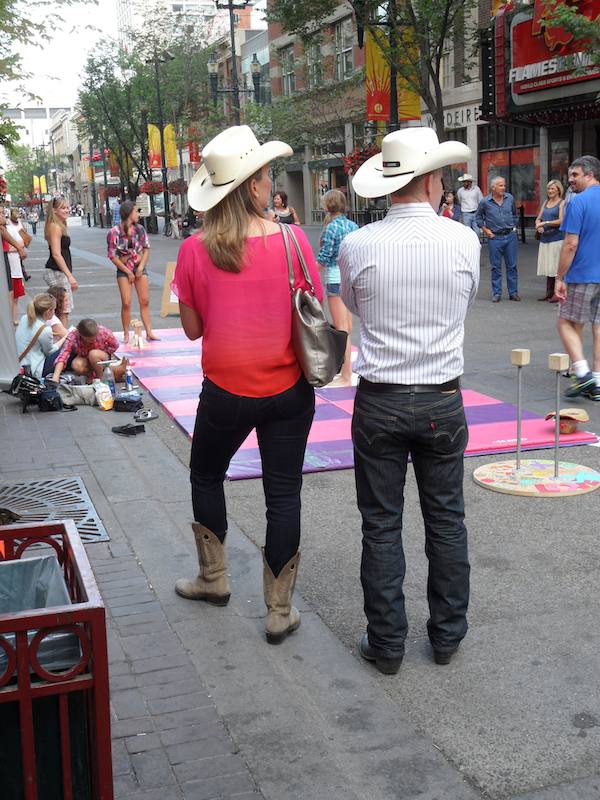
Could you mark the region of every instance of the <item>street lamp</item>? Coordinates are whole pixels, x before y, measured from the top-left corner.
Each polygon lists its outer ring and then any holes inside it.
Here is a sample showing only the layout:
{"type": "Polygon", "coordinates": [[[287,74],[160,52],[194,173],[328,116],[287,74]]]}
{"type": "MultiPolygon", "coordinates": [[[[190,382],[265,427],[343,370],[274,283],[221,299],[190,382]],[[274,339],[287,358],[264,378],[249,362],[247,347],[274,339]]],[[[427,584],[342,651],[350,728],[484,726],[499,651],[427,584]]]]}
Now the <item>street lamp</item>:
{"type": "Polygon", "coordinates": [[[241,123],[240,102],[240,93],[237,68],[237,58],[235,42],[235,17],[234,10],[239,9],[243,9],[249,4],[245,2],[234,4],[232,0],[228,0],[227,4],[220,4],[216,2],[216,8],[227,8],[229,13],[229,21],[232,59],[232,87],[231,92],[233,95],[233,107],[235,123],[238,127],[241,123]]]}
{"type": "Polygon", "coordinates": [[[250,65],[252,80],[254,87],[254,99],[256,104],[260,105],[260,88],[261,66],[256,53],[254,53],[250,65]]]}
{"type": "Polygon", "coordinates": [[[217,94],[218,68],[217,57],[214,51],[209,54],[207,65],[207,68],[209,76],[210,86],[213,105],[216,109],[217,103],[217,94]]]}
{"type": "Polygon", "coordinates": [[[166,63],[175,59],[175,57],[165,49],[160,58],[156,50],[152,59],[146,62],[154,65],[159,131],[160,136],[161,156],[162,166],[161,170],[162,174],[162,178],[165,222],[164,227],[164,236],[169,235],[170,231],[169,204],[169,197],[167,175],[166,157],[164,137],[164,122],[160,86],[159,63],[166,63]]]}

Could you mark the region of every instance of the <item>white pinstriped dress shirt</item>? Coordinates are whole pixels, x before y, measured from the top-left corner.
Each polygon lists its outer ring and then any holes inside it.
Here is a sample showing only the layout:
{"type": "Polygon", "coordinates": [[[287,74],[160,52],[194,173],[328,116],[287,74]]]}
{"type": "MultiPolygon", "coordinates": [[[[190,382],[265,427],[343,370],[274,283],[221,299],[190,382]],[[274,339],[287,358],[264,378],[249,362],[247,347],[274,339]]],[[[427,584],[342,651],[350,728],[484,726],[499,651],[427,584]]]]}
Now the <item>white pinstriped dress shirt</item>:
{"type": "Polygon", "coordinates": [[[374,383],[411,384],[440,384],[462,376],[464,365],[463,349],[465,316],[476,295],[479,279],[480,243],[474,231],[453,220],[438,216],[428,203],[393,204],[385,219],[348,234],[342,243],[338,261],[341,273],[341,296],[347,307],[360,318],[360,347],[354,369],[360,376],[374,383]]]}

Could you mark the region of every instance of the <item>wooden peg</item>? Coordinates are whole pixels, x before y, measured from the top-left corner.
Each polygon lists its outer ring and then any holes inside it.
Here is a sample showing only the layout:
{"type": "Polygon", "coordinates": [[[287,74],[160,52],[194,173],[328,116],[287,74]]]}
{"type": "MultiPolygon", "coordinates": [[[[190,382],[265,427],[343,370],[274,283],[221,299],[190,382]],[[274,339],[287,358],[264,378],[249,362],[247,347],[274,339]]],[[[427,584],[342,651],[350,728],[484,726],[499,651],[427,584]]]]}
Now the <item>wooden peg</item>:
{"type": "Polygon", "coordinates": [[[530,349],[513,349],[511,352],[511,364],[515,366],[527,366],[530,362],[530,349]]]}
{"type": "Polygon", "coordinates": [[[548,356],[548,369],[558,372],[566,371],[569,367],[569,358],[568,354],[560,353],[553,353],[548,356]]]}

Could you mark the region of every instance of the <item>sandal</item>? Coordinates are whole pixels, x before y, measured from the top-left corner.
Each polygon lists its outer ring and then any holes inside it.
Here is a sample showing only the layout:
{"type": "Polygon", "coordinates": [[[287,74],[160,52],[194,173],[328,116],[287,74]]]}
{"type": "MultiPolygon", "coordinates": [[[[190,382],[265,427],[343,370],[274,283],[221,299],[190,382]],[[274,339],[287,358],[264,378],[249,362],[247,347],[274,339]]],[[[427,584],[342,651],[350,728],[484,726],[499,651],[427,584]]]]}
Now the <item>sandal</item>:
{"type": "Polygon", "coordinates": [[[153,420],[158,418],[158,414],[154,410],[150,409],[144,409],[142,408],[135,412],[134,419],[136,422],[140,422],[153,420]]]}
{"type": "Polygon", "coordinates": [[[140,433],[145,432],[145,426],[142,424],[134,424],[130,423],[125,425],[113,427],[112,432],[120,435],[129,436],[134,436],[140,433]]]}

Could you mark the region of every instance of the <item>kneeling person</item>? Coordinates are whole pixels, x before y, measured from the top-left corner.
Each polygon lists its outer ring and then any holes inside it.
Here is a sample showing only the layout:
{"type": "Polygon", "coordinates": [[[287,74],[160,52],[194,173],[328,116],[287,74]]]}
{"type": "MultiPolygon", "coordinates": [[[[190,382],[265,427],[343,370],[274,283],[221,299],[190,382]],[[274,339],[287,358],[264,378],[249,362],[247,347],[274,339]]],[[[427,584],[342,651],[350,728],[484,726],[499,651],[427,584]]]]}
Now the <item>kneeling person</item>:
{"type": "MultiPolygon", "coordinates": [[[[86,375],[92,378],[102,378],[103,368],[99,363],[113,358],[118,348],[118,342],[110,330],[91,319],[82,319],[76,329],[69,333],[60,354],[55,363],[53,378],[56,382],[69,363],[72,371],[79,375],[86,375]]],[[[126,362],[112,368],[116,382],[122,379],[125,372],[126,362]]]]}

